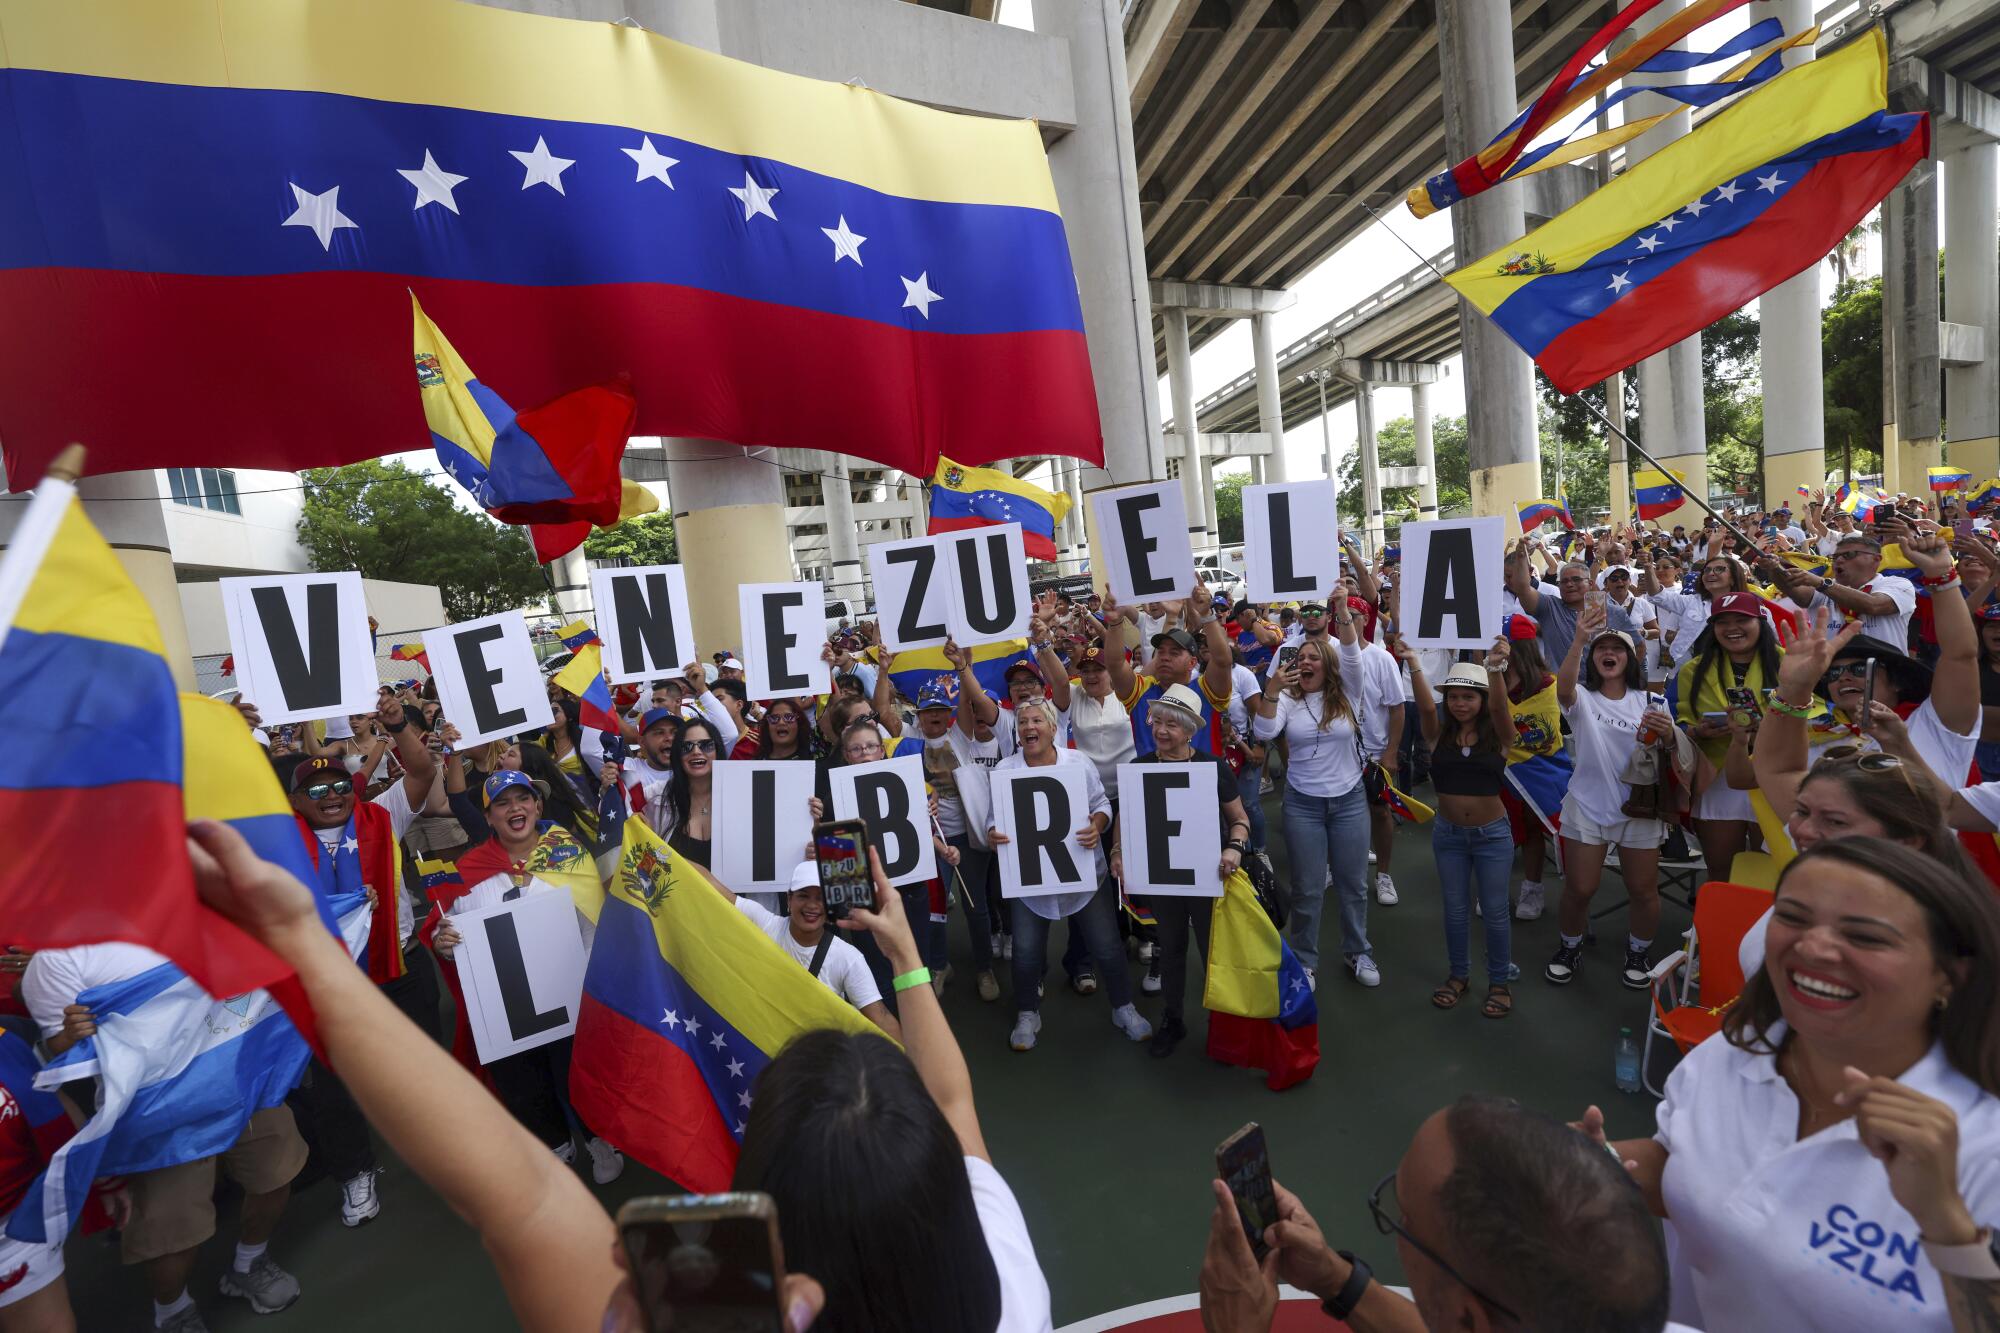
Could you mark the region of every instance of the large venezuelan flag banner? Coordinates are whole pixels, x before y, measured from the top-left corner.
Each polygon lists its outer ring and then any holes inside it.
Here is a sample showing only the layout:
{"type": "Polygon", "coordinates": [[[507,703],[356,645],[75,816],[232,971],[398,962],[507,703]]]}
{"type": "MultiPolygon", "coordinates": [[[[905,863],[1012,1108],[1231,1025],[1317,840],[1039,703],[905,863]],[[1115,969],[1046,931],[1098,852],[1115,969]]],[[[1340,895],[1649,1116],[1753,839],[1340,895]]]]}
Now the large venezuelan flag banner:
{"type": "Polygon", "coordinates": [[[408,340],[412,289],[497,394],[526,405],[629,372],[639,403],[638,432],[839,450],[927,476],[941,447],[974,465],[1035,449],[1100,461],[1101,435],[1067,240],[1037,126],[928,109],[863,88],[777,73],[622,26],[548,18],[437,0],[0,0],[0,307],[32,314],[0,330],[0,432],[10,476],[34,476],[64,441],[86,439],[94,472],[202,462],[293,469],[430,446],[408,340]]]}
{"type": "Polygon", "coordinates": [[[1886,45],[1876,28],[1833,53],[1780,75],[1523,238],[1448,275],[1446,281],[1525,350],[1560,391],[1572,394],[1694,333],[1817,262],[1929,152],[1929,117],[1886,112],[1886,45]]]}

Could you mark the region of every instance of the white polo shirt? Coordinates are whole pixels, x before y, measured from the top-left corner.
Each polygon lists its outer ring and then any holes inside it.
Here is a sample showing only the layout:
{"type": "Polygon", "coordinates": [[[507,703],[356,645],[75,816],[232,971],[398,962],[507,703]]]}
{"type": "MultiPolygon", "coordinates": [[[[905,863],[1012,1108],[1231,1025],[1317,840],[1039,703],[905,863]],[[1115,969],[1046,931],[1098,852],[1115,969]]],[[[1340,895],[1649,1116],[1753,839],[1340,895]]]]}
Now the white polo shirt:
{"type": "MultiPolygon", "coordinates": [[[[1669,1077],[1655,1137],[1669,1152],[1662,1183],[1672,1264],[1673,1318],[1714,1333],[1759,1333],[1780,1329],[1895,1329],[1902,1333],[1951,1329],[1940,1277],[1923,1252],[1916,1222],[1894,1199],[1885,1169],[1860,1142],[1852,1118],[1798,1141],[1798,1102],[1769,1055],[1753,1055],[1729,1045],[1719,1036],[1700,1044],[1669,1077]]],[[[1940,1046],[1936,1045],[1898,1081],[1951,1107],[1958,1118],[1958,1186],[1972,1215],[1983,1226],[2000,1221],[2000,1101],[1949,1066],[1940,1046]]]]}
{"type": "MultiPolygon", "coordinates": [[[[1915,585],[1910,579],[1879,574],[1858,591],[1887,596],[1895,606],[1890,615],[1862,617],[1863,633],[1902,650],[1907,647],[1909,622],[1914,611],[1917,594],[1915,585]]],[[[1827,637],[1835,637],[1846,623],[1848,613],[1822,593],[1815,593],[1806,608],[1809,612],[1813,605],[1826,604],[1830,609],[1827,637]]]]}

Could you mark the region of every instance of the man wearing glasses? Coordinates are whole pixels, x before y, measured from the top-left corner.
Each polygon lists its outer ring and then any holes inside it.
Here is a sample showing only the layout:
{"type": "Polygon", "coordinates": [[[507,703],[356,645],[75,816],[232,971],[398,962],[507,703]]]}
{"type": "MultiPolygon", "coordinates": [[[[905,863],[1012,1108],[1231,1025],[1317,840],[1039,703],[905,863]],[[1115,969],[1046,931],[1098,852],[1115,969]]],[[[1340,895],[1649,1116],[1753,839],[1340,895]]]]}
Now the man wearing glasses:
{"type": "MultiPolygon", "coordinates": [[[[1557,571],[1557,598],[1546,596],[1546,586],[1531,576],[1525,549],[1518,549],[1508,555],[1504,567],[1505,589],[1517,599],[1524,613],[1537,621],[1545,662],[1561,662],[1566,655],[1576,631],[1577,618],[1594,586],[1588,567],[1578,562],[1564,563],[1557,571]]],[[[1643,629],[1621,606],[1607,600],[1607,629],[1627,633],[1636,644],[1643,636],[1643,629]]]]}
{"type": "Polygon", "coordinates": [[[1909,622],[1915,608],[1917,589],[1908,578],[1879,576],[1883,553],[1879,542],[1858,532],[1840,537],[1832,555],[1832,577],[1824,577],[1807,570],[1786,566],[1780,568],[1780,579],[1792,600],[1808,612],[1817,604],[1831,603],[1838,614],[1830,619],[1829,638],[1850,621],[1860,620],[1863,634],[1901,649],[1909,644],[1909,622]]]}
{"type": "Polygon", "coordinates": [[[1532,1329],[1539,1333],[1657,1332],[1676,1327],[1667,1322],[1669,1270],[1663,1243],[1643,1196],[1619,1161],[1569,1126],[1501,1099],[1468,1097],[1430,1116],[1415,1134],[1397,1170],[1379,1182],[1368,1201],[1378,1232],[1393,1237],[1410,1292],[1406,1297],[1375,1281],[1364,1258],[1332,1248],[1297,1196],[1275,1185],[1279,1222],[1265,1233],[1270,1255],[1255,1259],[1228,1190],[1219,1180],[1200,1282],[1203,1325],[1211,1333],[1262,1333],[1273,1325],[1279,1280],[1317,1296],[1325,1313],[1359,1333],[1401,1333],[1469,1329],[1532,1329]]]}

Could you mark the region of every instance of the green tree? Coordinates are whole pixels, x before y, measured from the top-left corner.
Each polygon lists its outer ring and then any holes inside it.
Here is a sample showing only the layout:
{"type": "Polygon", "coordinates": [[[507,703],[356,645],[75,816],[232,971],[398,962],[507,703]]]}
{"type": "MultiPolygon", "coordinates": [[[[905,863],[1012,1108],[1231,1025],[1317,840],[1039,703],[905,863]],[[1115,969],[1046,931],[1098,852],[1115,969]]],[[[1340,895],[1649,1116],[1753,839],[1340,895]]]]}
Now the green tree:
{"type": "MultiPolygon", "coordinates": [[[[1440,513],[1463,512],[1470,505],[1470,469],[1466,419],[1460,415],[1433,418],[1433,457],[1440,513]]],[[[1416,464],[1415,424],[1413,417],[1403,416],[1384,422],[1377,430],[1378,463],[1383,467],[1408,467],[1416,464]]],[[[1358,448],[1343,453],[1339,468],[1339,508],[1348,526],[1359,525],[1362,507],[1358,448]]],[[[1386,529],[1393,535],[1404,517],[1414,517],[1418,503],[1418,488],[1384,488],[1383,501],[1386,529]]]]}
{"type": "Polygon", "coordinates": [[[458,506],[450,492],[409,471],[402,463],[375,459],[339,468],[311,469],[301,473],[306,495],[296,535],[315,571],[356,570],[365,577],[437,585],[449,619],[457,623],[508,609],[542,605],[548,590],[523,528],[504,525],[458,506]]]}
{"type": "Polygon", "coordinates": [[[1218,542],[1222,545],[1239,544],[1244,540],[1243,525],[1242,489],[1253,480],[1248,472],[1227,474],[1216,481],[1214,490],[1218,529],[1218,542]]]}
{"type": "Polygon", "coordinates": [[[660,511],[625,520],[609,528],[593,530],[583,546],[586,556],[603,561],[622,560],[632,565],[678,564],[675,530],[671,513],[660,511]]]}
{"type": "Polygon", "coordinates": [[[1846,470],[1849,476],[1879,470],[1883,415],[1882,283],[1879,277],[1840,282],[1822,313],[1822,351],[1826,453],[1829,469],[1846,470]]]}

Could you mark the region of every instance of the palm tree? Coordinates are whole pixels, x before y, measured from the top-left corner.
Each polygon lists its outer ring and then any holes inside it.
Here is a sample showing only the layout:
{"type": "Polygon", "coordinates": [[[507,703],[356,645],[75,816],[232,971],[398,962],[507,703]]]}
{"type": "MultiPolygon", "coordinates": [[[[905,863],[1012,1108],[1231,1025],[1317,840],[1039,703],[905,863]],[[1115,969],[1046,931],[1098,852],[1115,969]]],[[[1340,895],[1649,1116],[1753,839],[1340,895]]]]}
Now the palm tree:
{"type": "Polygon", "coordinates": [[[1853,277],[1865,250],[1867,237],[1881,233],[1881,217],[1879,208],[1849,231],[1827,256],[1826,260],[1836,273],[1836,285],[1846,283],[1853,277]]]}

